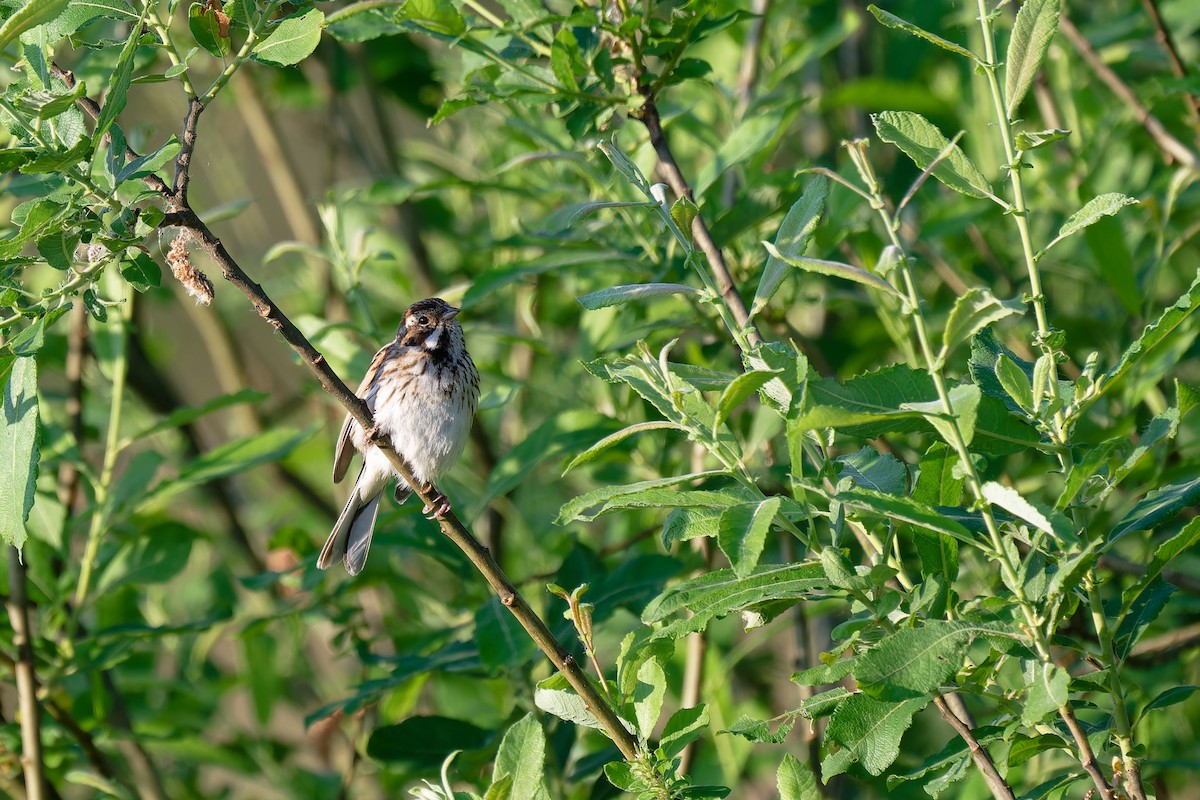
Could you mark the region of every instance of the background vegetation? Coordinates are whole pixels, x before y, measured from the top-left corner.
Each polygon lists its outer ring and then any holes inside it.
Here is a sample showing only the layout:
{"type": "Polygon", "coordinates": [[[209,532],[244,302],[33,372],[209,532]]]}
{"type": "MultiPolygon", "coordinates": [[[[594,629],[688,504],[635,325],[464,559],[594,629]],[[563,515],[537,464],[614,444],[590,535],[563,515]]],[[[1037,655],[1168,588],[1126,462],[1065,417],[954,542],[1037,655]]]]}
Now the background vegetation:
{"type": "Polygon", "coordinates": [[[0,790],[17,797],[466,797],[822,797],[1193,797],[1198,764],[1196,682],[1200,451],[1196,348],[1200,6],[1187,0],[1056,3],[852,3],[782,0],[561,4],[522,0],[329,3],[17,0],[0,3],[3,237],[0,241],[0,374],[4,387],[0,511],[8,568],[0,580],[10,624],[0,634],[0,790]],[[410,504],[383,514],[372,559],[359,579],[317,572],[314,558],[342,500],[326,477],[342,414],[304,362],[355,383],[410,301],[434,294],[458,304],[485,391],[471,445],[441,489],[531,604],[625,722],[579,700],[456,546],[410,504]]]}

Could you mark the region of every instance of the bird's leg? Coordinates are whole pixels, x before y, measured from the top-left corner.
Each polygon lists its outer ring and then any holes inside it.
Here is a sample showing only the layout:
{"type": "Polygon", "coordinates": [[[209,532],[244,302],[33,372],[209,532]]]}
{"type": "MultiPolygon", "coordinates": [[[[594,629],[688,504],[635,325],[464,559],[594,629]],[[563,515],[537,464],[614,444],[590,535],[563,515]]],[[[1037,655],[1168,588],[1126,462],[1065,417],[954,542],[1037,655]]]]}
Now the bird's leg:
{"type": "Polygon", "coordinates": [[[426,483],[425,490],[434,493],[432,500],[422,509],[422,513],[430,520],[442,517],[451,510],[451,504],[444,494],[439,491],[430,483],[426,483]]]}

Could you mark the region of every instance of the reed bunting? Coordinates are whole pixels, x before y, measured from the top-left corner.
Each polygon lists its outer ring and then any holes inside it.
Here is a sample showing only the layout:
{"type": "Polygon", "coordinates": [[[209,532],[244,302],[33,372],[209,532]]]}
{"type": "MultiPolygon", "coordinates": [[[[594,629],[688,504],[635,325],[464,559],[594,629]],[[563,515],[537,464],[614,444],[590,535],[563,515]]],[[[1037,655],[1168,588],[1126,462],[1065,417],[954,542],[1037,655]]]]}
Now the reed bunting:
{"type": "MultiPolygon", "coordinates": [[[[357,393],[372,411],[377,431],[386,433],[419,482],[432,491],[434,482],[454,464],[464,447],[479,399],[479,375],[467,350],[462,329],[455,317],[460,311],[437,297],[415,302],[405,313],[394,340],[377,352],[357,393]]],[[[365,457],[350,497],[319,555],[318,567],[325,570],[340,557],[350,575],[357,575],[364,567],[370,546],[382,491],[394,476],[397,480],[394,497],[400,504],[413,492],[354,419],[348,415],[341,429],[334,457],[333,479],[336,484],[343,479],[356,449],[365,457]]],[[[433,503],[422,510],[430,519],[446,514],[452,506],[440,492],[433,503]]]]}

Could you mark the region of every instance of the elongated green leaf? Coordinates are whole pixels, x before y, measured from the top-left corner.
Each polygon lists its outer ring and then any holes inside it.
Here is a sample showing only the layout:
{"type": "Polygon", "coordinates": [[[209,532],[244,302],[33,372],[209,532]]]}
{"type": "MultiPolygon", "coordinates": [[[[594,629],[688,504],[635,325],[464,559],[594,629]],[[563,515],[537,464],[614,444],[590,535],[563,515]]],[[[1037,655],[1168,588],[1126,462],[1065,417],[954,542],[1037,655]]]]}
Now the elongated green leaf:
{"type": "Polygon", "coordinates": [[[176,478],[164,481],[146,493],[137,507],[143,508],[150,502],[172,496],[188,488],[225,476],[245,471],[259,465],[281,459],[317,432],[322,426],[318,423],[305,429],[297,429],[285,427],[266,431],[256,436],[222,445],[200,456],[182,469],[176,478]]]}
{"type": "Polygon", "coordinates": [[[153,526],[136,539],[125,542],[100,573],[96,587],[97,594],[106,595],[121,585],[130,584],[139,586],[164,583],[179,574],[187,564],[197,532],[174,521],[166,521],[153,526]]]}
{"type": "Polygon", "coordinates": [[[872,775],[879,775],[893,763],[899,753],[899,745],[904,732],[911,726],[913,716],[929,702],[929,697],[911,699],[896,703],[883,702],[863,694],[855,694],[844,700],[832,716],[826,734],[827,738],[839,744],[841,748],[822,759],[822,775],[825,780],[847,771],[853,763],[858,763],[872,775]]]}
{"type": "Polygon", "coordinates": [[[1007,102],[1006,114],[1009,120],[1013,119],[1018,107],[1035,79],[1058,27],[1061,0],[1026,0],[1019,9],[1010,40],[1005,63],[1006,84],[1005,95],[1007,102]]]}
{"type": "Polygon", "coordinates": [[[231,53],[231,43],[227,24],[222,35],[222,25],[215,11],[203,3],[196,2],[189,7],[188,20],[189,29],[198,45],[210,54],[217,58],[225,58],[231,53]]]}
{"type": "Polygon", "coordinates": [[[321,33],[325,23],[325,16],[320,10],[310,9],[304,13],[284,19],[268,37],[255,46],[251,56],[258,61],[283,66],[296,64],[308,57],[315,49],[320,40],[321,33]]]}
{"type": "Polygon", "coordinates": [[[128,24],[133,24],[138,21],[139,15],[126,0],[70,0],[67,9],[45,27],[47,40],[52,43],[64,37],[72,34],[91,22],[101,17],[119,20],[128,24]]]}
{"type": "Polygon", "coordinates": [[[751,742],[760,743],[779,744],[783,742],[794,727],[796,722],[795,717],[787,717],[779,723],[775,731],[771,730],[771,721],[756,719],[743,715],[732,725],[725,732],[740,736],[751,742]]]}
{"type": "MultiPolygon", "coordinates": [[[[586,705],[583,699],[576,693],[567,680],[560,672],[555,674],[537,683],[534,693],[534,702],[537,707],[564,720],[602,731],[603,727],[586,705]]],[[[626,727],[632,727],[626,722],[626,727]]]]}
{"type": "Polygon", "coordinates": [[[555,523],[562,525],[575,520],[590,521],[606,513],[623,508],[640,507],[723,507],[744,501],[737,494],[707,491],[678,491],[665,488],[683,483],[723,474],[721,471],[709,471],[638,482],[633,484],[601,487],[563,504],[555,523]]]}
{"type": "Polygon", "coordinates": [[[724,389],[718,403],[714,420],[713,428],[714,434],[734,410],[753,394],[776,376],[779,371],[752,370],[741,374],[736,378],[724,389]]]}
{"type": "Polygon", "coordinates": [[[478,607],[474,618],[475,624],[474,639],[480,660],[484,666],[494,671],[506,670],[517,670],[536,653],[536,646],[510,611],[502,605],[498,597],[493,597],[478,607]]]}
{"type": "Polygon", "coordinates": [[[485,748],[492,740],[494,733],[467,722],[439,716],[413,716],[398,724],[383,726],[373,732],[367,744],[367,752],[370,757],[382,761],[398,761],[432,768],[439,766],[450,753],[461,750],[471,751],[485,748]]]}
{"type": "Polygon", "coordinates": [[[1163,486],[1148,493],[1112,530],[1106,540],[1106,547],[1128,533],[1143,530],[1151,530],[1174,516],[1184,508],[1195,504],[1200,497],[1200,477],[1191,481],[1163,486]]]}
{"type": "Polygon", "coordinates": [[[815,776],[810,766],[797,760],[792,754],[786,752],[777,771],[777,788],[781,800],[821,800],[822,796],[818,788],[815,776]]]}
{"type": "Polygon", "coordinates": [[[0,486],[4,487],[0,494],[0,540],[20,550],[27,538],[26,523],[34,504],[36,483],[39,469],[38,425],[37,362],[33,357],[18,357],[11,365],[0,401],[2,405],[3,426],[0,430],[0,486]]]}
{"type": "Polygon", "coordinates": [[[1033,150],[1063,139],[1070,135],[1071,131],[1062,129],[1050,129],[1039,131],[1020,131],[1015,136],[1015,145],[1017,150],[1022,151],[1033,150]]]}
{"type": "MultiPolygon", "coordinates": [[[[877,133],[881,139],[895,145],[907,155],[923,170],[929,167],[946,149],[950,144],[949,140],[931,123],[922,115],[911,112],[889,112],[873,115],[873,120],[877,133]]],[[[978,198],[995,198],[991,185],[976,165],[956,144],[933,170],[932,175],[948,187],[963,194],[978,198]]]]}
{"type": "Polygon", "coordinates": [[[613,432],[620,425],[618,421],[587,412],[552,416],[523,438],[521,442],[502,456],[489,476],[484,497],[484,503],[504,495],[521,484],[534,469],[547,461],[563,458],[592,442],[613,432]]]}
{"type": "Polygon", "coordinates": [[[98,143],[112,125],[127,103],[129,87],[131,83],[134,64],[134,56],[141,33],[141,26],[140,22],[133,25],[130,33],[118,57],[116,65],[109,79],[104,103],[94,129],[93,140],[98,143]]]}
{"type": "Polygon", "coordinates": [[[682,708],[673,713],[666,723],[661,736],[659,745],[670,757],[678,754],[689,744],[703,734],[709,725],[709,712],[706,704],[702,703],[692,708],[682,708]]]}
{"type": "Polygon", "coordinates": [[[749,115],[724,139],[711,160],[698,171],[694,187],[694,194],[698,199],[727,170],[752,158],[766,155],[765,151],[773,140],[782,135],[784,119],[791,116],[793,109],[777,107],[765,113],[749,115]]]}
{"type": "Polygon", "coordinates": [[[989,481],[983,485],[982,490],[984,498],[994,505],[1004,509],[1028,523],[1032,526],[1047,533],[1055,533],[1055,527],[1048,513],[1038,508],[1018,493],[1015,489],[993,481],[989,481]]]}
{"type": "Polygon", "coordinates": [[[68,5],[68,0],[29,0],[4,21],[0,28],[0,51],[4,50],[10,42],[24,32],[44,23],[52,21],[65,11],[68,5]]]}
{"type": "Polygon", "coordinates": [[[961,46],[925,30],[891,13],[881,9],[872,3],[868,9],[880,23],[889,28],[901,30],[930,42],[945,50],[965,57],[974,61],[977,60],[973,53],[961,46]]]}
{"type": "Polygon", "coordinates": [[[675,620],[656,632],[655,637],[677,639],[689,633],[705,629],[713,619],[749,609],[766,602],[819,596],[828,584],[819,563],[761,566],[744,579],[739,579],[730,569],[716,570],[670,588],[653,600],[643,612],[643,621],[648,624],[662,621],[677,613],[687,611],[692,615],[675,620]]]}
{"type": "Polygon", "coordinates": [[[605,437],[577,456],[569,463],[563,471],[564,476],[578,466],[593,461],[610,448],[632,436],[645,431],[666,429],[671,430],[682,430],[686,432],[685,428],[673,422],[659,420],[634,424],[605,437]]]}
{"type": "Polygon", "coordinates": [[[856,486],[876,491],[885,494],[902,494],[906,488],[908,475],[907,467],[890,453],[880,453],[870,446],[865,446],[855,453],[839,457],[836,461],[841,465],[839,478],[850,478],[856,486]]]}
{"type": "Polygon", "coordinates": [[[1117,213],[1126,206],[1139,203],[1138,200],[1123,194],[1114,192],[1100,195],[1092,199],[1070,217],[1061,227],[1055,238],[1040,251],[1039,257],[1061,241],[1070,236],[1094,224],[1103,218],[1117,213]]]}
{"type": "Polygon", "coordinates": [[[612,306],[619,305],[632,301],[677,294],[700,295],[700,291],[690,286],[674,283],[650,283],[648,284],[620,285],[600,290],[578,297],[578,302],[590,311],[612,306]]]}
{"type": "MultiPolygon", "coordinates": [[[[969,759],[968,744],[960,737],[955,737],[949,741],[941,751],[929,757],[918,767],[906,773],[888,775],[887,788],[892,789],[903,783],[924,778],[952,767],[965,756],[969,759]]],[[[999,726],[980,726],[973,731],[974,739],[981,744],[986,744],[1003,736],[1004,730],[999,726]]],[[[930,795],[935,798],[939,796],[930,791],[930,795]]],[[[926,783],[924,788],[928,789],[930,784],[926,783]]]]}
{"type": "MultiPolygon", "coordinates": [[[[803,194],[791,207],[781,223],[773,243],[776,250],[792,258],[803,257],[808,244],[820,220],[829,188],[829,179],[818,174],[809,183],[803,194]]],[[[768,259],[757,287],[751,309],[751,317],[757,314],[768,303],[780,286],[787,270],[788,263],[772,255],[768,259]]]]}
{"type": "Polygon", "coordinates": [[[1126,613],[1136,599],[1163,571],[1171,561],[1200,542],[1200,517],[1195,517],[1186,524],[1182,530],[1157,548],[1151,562],[1146,568],[1145,572],[1134,585],[1125,590],[1122,597],[1122,614],[1126,613]]]}
{"type": "MultiPolygon", "coordinates": [[[[848,509],[887,517],[896,522],[901,522],[923,528],[935,533],[945,534],[971,545],[977,544],[975,537],[959,523],[947,517],[909,497],[897,497],[859,488],[837,492],[836,499],[848,509]]],[[[814,491],[820,494],[822,490],[805,487],[810,491],[814,491]]]]}
{"type": "Polygon", "coordinates": [[[507,775],[512,781],[510,797],[534,800],[547,797],[547,791],[544,780],[546,769],[545,759],[546,739],[544,732],[536,717],[530,712],[511,726],[503,737],[496,757],[493,774],[497,779],[507,775]]]}
{"type": "Polygon", "coordinates": [[[666,691],[666,675],[661,665],[653,658],[642,663],[637,672],[637,680],[632,697],[635,718],[639,735],[647,740],[652,734],[660,715],[666,691]]]}
{"type": "Polygon", "coordinates": [[[1150,624],[1157,618],[1173,594],[1177,591],[1176,587],[1163,581],[1161,577],[1151,582],[1136,598],[1128,611],[1122,617],[1113,638],[1114,647],[1116,658],[1121,662],[1127,657],[1150,624]]]}
{"type": "Polygon", "coordinates": [[[746,578],[757,566],[765,544],[766,535],[780,509],[782,501],[780,497],[770,497],[756,504],[741,504],[725,509],[719,520],[718,544],[729,560],[737,577],[746,578]]]}
{"type": "Polygon", "coordinates": [[[1019,408],[1029,414],[1034,413],[1032,384],[1027,373],[1004,353],[1000,353],[994,368],[997,379],[1005,392],[1019,408]]]}
{"type": "Polygon", "coordinates": [[[1144,708],[1138,718],[1139,720],[1150,711],[1171,706],[1186,700],[1200,688],[1194,685],[1185,685],[1170,688],[1160,693],[1144,708]]]}
{"type": "Polygon", "coordinates": [[[1008,633],[1003,628],[972,623],[930,620],[919,628],[904,628],[887,637],[860,658],[854,674],[864,692],[876,699],[894,701],[927,696],[954,675],[963,665],[967,648],[976,637],[986,634],[1008,633]]]}
{"type": "Polygon", "coordinates": [[[960,436],[965,444],[969,445],[973,441],[976,429],[981,393],[979,387],[973,384],[962,384],[950,390],[948,397],[952,413],[948,414],[941,399],[915,403],[911,402],[901,404],[901,409],[920,413],[947,443],[954,444],[960,436]]]}
{"type": "Polygon", "coordinates": [[[864,269],[840,262],[809,258],[801,256],[794,257],[786,256],[771,243],[763,242],[764,246],[772,257],[788,264],[806,271],[855,282],[892,295],[902,300],[906,299],[904,295],[884,280],[864,269]]]}
{"type": "Polygon", "coordinates": [[[268,393],[247,389],[243,389],[235,393],[219,396],[200,406],[178,409],[156,423],[147,427],[130,438],[126,444],[169,430],[187,425],[206,415],[225,408],[244,403],[259,403],[269,397],[268,393]]]}
{"type": "Polygon", "coordinates": [[[1025,305],[1020,299],[998,300],[989,290],[981,288],[972,288],[957,299],[949,317],[943,335],[943,356],[955,347],[967,341],[980,330],[1010,315],[1024,313],[1025,305]]]}

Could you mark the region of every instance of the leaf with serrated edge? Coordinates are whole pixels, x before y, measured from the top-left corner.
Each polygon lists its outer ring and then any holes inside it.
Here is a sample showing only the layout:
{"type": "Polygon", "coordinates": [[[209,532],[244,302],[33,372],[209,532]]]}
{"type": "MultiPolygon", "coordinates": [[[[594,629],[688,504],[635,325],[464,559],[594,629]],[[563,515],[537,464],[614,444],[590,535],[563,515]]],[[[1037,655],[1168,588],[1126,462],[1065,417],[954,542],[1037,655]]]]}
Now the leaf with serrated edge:
{"type": "MultiPolygon", "coordinates": [[[[820,174],[811,180],[803,194],[790,208],[780,225],[774,241],[775,249],[791,257],[802,257],[821,217],[829,188],[829,180],[820,174]]],[[[772,254],[768,259],[756,290],[750,313],[752,317],[765,307],[778,289],[786,273],[788,263],[772,254]]]]}
{"type": "Polygon", "coordinates": [[[782,501],[778,496],[765,499],[759,503],[733,506],[725,510],[720,517],[718,532],[718,544],[729,560],[738,578],[745,578],[756,567],[765,545],[766,535],[779,511],[782,501]]]}
{"type": "Polygon", "coordinates": [[[1025,306],[1019,299],[1001,300],[995,297],[989,290],[982,288],[972,288],[958,298],[949,316],[943,336],[943,354],[967,341],[980,330],[1008,316],[1015,314],[1024,314],[1025,306]]]}
{"type": "Polygon", "coordinates": [[[691,742],[700,736],[709,725],[709,712],[706,704],[701,703],[694,707],[680,709],[673,713],[665,725],[660,740],[660,747],[670,756],[676,755],[680,752],[691,742]]]}
{"type": "Polygon", "coordinates": [[[648,298],[679,294],[687,294],[696,295],[700,294],[699,290],[682,284],[672,283],[652,283],[648,284],[621,285],[607,288],[578,297],[578,302],[589,310],[596,310],[629,302],[648,298]]]}
{"type": "MultiPolygon", "coordinates": [[[[881,139],[895,145],[913,160],[920,169],[926,169],[949,147],[950,142],[937,128],[924,117],[913,112],[889,112],[873,115],[873,120],[877,133],[881,139]]],[[[979,198],[996,199],[989,182],[972,160],[956,145],[948,149],[948,155],[939,161],[932,171],[933,176],[950,188],[968,196],[979,198]]]]}
{"type": "Polygon", "coordinates": [[[930,42],[943,49],[973,60],[977,60],[973,53],[969,50],[921,28],[872,4],[868,6],[868,10],[874,15],[879,22],[889,28],[901,30],[930,42]]]}
{"type": "Polygon", "coordinates": [[[1006,80],[1005,93],[1007,100],[1006,113],[1009,120],[1013,119],[1015,112],[1035,79],[1058,27],[1061,0],[1026,0],[1019,9],[1010,40],[1005,63],[1006,80]]]}
{"type": "Polygon", "coordinates": [[[788,752],[783,758],[777,771],[777,784],[780,800],[821,800],[822,796],[818,789],[816,779],[810,766],[801,762],[788,752]]]}
{"type": "Polygon", "coordinates": [[[1126,206],[1136,204],[1139,200],[1120,193],[1113,192],[1100,195],[1092,199],[1070,217],[1061,227],[1055,238],[1040,251],[1038,258],[1062,240],[1097,222],[1104,217],[1114,215],[1126,206]]]}
{"type": "Polygon", "coordinates": [[[1005,628],[971,623],[930,620],[921,627],[902,629],[890,635],[860,658],[854,674],[864,692],[878,699],[894,701],[926,696],[952,677],[962,667],[967,647],[980,634],[1005,634],[1005,628]]]}
{"type": "MultiPolygon", "coordinates": [[[[709,471],[638,482],[633,484],[601,487],[572,500],[562,506],[555,524],[566,524],[575,520],[590,521],[608,511],[610,502],[625,497],[641,494],[647,490],[660,489],[709,477],[725,474],[721,471],[709,471]],[[600,506],[599,510],[590,514],[584,512],[595,506],[600,506]]],[[[715,492],[675,492],[680,495],[690,495],[694,497],[684,497],[676,507],[693,505],[712,506],[718,503],[730,505],[740,502],[735,495],[722,495],[715,492]]],[[[650,495],[637,506],[653,505],[657,495],[650,495]]],[[[626,504],[620,507],[631,507],[636,504],[626,504]]],[[[663,497],[663,505],[670,499],[663,497]]]]}
{"type": "Polygon", "coordinates": [[[825,780],[847,771],[852,763],[857,762],[871,775],[879,775],[893,763],[898,755],[901,737],[911,724],[913,716],[930,701],[928,697],[910,699],[899,703],[883,702],[862,694],[856,694],[846,699],[833,714],[825,735],[839,744],[842,748],[822,759],[822,775],[825,780]]]}
{"type": "Polygon", "coordinates": [[[881,278],[861,268],[840,262],[802,257],[789,257],[784,255],[771,243],[763,242],[764,246],[773,257],[778,258],[788,264],[806,271],[851,281],[888,293],[904,301],[904,295],[881,278]]]}
{"type": "Polygon", "coordinates": [[[760,388],[781,371],[750,370],[736,377],[724,390],[718,403],[713,427],[714,431],[727,419],[733,411],[760,388]]]}

